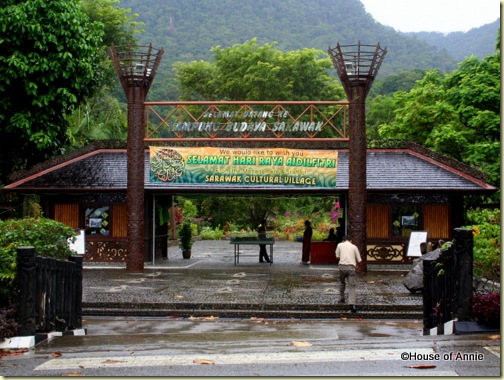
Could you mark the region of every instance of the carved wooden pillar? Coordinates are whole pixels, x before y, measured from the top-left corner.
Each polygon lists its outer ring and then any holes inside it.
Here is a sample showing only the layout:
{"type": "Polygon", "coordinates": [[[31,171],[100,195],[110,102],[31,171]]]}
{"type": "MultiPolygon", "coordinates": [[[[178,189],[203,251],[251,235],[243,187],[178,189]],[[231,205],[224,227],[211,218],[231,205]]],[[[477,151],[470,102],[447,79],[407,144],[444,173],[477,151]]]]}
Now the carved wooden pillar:
{"type": "Polygon", "coordinates": [[[367,271],[366,215],[367,197],[367,174],[366,155],[367,149],[365,123],[365,100],[386,53],[386,49],[381,49],[379,45],[362,45],[359,41],[358,45],[342,45],[338,43],[336,47],[328,50],[330,56],[344,88],[350,104],[349,111],[349,192],[348,196],[349,204],[348,210],[349,232],[353,242],[359,249],[363,260],[356,271],[367,271]]]}
{"type": "Polygon", "coordinates": [[[134,51],[131,46],[120,50],[113,45],[109,51],[128,101],[128,140],[127,147],[128,165],[127,172],[128,176],[127,183],[127,211],[128,221],[127,225],[128,243],[126,269],[136,271],[144,269],[144,195],[145,148],[144,143],[145,109],[144,103],[164,51],[154,49],[150,45],[146,47],[137,47],[134,51]]]}
{"type": "Polygon", "coordinates": [[[144,266],[144,172],[145,168],[144,157],[143,129],[144,123],[144,110],[143,101],[141,104],[128,102],[128,131],[127,158],[128,162],[127,175],[127,214],[128,220],[127,225],[128,243],[127,270],[143,270],[144,266]]]}
{"type": "Polygon", "coordinates": [[[351,87],[350,105],[349,108],[350,117],[349,140],[349,205],[348,209],[349,221],[349,233],[353,242],[358,248],[361,254],[362,260],[358,267],[358,271],[367,271],[367,249],[366,230],[367,186],[366,143],[365,118],[365,98],[366,90],[365,86],[358,85],[351,87]]]}

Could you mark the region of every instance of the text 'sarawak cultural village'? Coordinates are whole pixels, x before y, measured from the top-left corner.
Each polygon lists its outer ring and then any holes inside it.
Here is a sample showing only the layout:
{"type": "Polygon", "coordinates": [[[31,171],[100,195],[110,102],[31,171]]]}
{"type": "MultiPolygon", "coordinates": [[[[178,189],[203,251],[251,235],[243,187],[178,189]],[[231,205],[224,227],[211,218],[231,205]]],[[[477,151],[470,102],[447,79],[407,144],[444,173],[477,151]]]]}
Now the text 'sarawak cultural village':
{"type": "Polygon", "coordinates": [[[493,193],[497,189],[485,182],[481,172],[415,144],[368,147],[365,136],[365,99],[386,53],[386,48],[357,44],[328,49],[348,98],[346,102],[312,101],[145,102],[164,51],[147,46],[135,50],[112,48],[111,55],[128,101],[128,142],[121,145],[99,142],[36,166],[30,171],[14,174],[5,190],[40,196],[44,215],[86,232],[84,261],[92,262],[124,261],[128,270],[142,270],[144,264],[159,256],[164,244],[158,244],[158,236],[162,236],[157,209],[171,207],[174,195],[204,194],[208,196],[230,194],[338,197],[344,210],[343,227],[364,254],[364,264],[411,263],[405,252],[411,231],[428,231],[428,241],[451,240],[453,229],[463,225],[463,197],[493,193]]]}

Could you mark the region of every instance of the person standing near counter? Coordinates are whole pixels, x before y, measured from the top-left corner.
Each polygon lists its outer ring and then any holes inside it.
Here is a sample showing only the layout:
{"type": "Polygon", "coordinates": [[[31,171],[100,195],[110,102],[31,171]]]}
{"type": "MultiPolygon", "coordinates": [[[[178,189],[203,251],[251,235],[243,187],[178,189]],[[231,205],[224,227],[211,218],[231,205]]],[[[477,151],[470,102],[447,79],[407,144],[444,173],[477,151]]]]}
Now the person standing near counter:
{"type": "MultiPolygon", "coordinates": [[[[271,262],[267,252],[266,245],[264,244],[259,244],[260,249],[259,256],[259,262],[263,263],[264,262],[270,263],[271,262]]],[[[266,222],[264,219],[259,226],[258,229],[258,237],[261,241],[261,239],[265,239],[267,238],[266,229],[266,222]]]]}
{"type": "Polygon", "coordinates": [[[334,228],[330,228],[329,232],[328,237],[323,240],[324,241],[333,242],[337,241],[337,236],[334,231],[334,228]]]}
{"type": "Polygon", "coordinates": [[[310,248],[312,237],[313,232],[312,230],[311,223],[308,219],[304,222],[305,226],[305,229],[303,234],[302,247],[302,259],[301,264],[305,264],[307,265],[310,259],[310,248]]]}
{"type": "Polygon", "coordinates": [[[345,235],[342,242],[337,245],[336,252],[336,257],[340,259],[338,264],[340,279],[340,303],[345,303],[345,296],[346,282],[348,278],[348,302],[351,306],[351,312],[357,312],[356,301],[356,278],[355,271],[357,264],[362,261],[359,250],[356,245],[353,244],[350,235],[345,235]]]}

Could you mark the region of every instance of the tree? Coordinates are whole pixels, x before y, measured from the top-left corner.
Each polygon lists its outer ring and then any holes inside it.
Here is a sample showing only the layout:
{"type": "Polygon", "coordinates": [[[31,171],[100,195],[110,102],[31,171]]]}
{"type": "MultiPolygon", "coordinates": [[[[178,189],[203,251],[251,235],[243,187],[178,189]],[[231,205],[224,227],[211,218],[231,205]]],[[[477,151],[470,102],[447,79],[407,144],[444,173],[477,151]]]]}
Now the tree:
{"type": "Polygon", "coordinates": [[[366,137],[370,140],[380,140],[379,128],[383,126],[389,126],[395,119],[396,97],[381,95],[377,95],[369,100],[366,105],[366,137]]]}
{"type": "Polygon", "coordinates": [[[139,28],[144,23],[134,21],[139,15],[129,14],[130,10],[117,7],[119,0],[81,0],[82,8],[92,22],[102,24],[104,31],[100,46],[101,57],[100,70],[103,74],[99,90],[92,96],[85,99],[67,119],[69,126],[67,133],[68,143],[67,149],[77,148],[85,145],[94,140],[107,139],[126,139],[127,131],[126,105],[118,100],[125,98],[111,61],[108,56],[107,50],[111,45],[120,46],[137,46],[135,35],[141,32],[139,28]]]}
{"type": "Polygon", "coordinates": [[[388,76],[381,80],[377,80],[373,86],[370,91],[369,97],[372,98],[378,95],[391,95],[396,92],[401,91],[407,92],[413,88],[417,80],[421,80],[426,74],[426,70],[420,69],[416,69],[406,72],[400,72],[392,74],[388,76]]]}
{"type": "MultiPolygon", "coordinates": [[[[461,64],[460,69],[447,76],[446,83],[448,100],[454,107],[458,118],[465,127],[458,142],[463,161],[489,174],[491,183],[499,184],[500,180],[500,52],[480,60],[473,56],[468,58],[461,64]]],[[[440,149],[442,145],[447,143],[447,138],[441,134],[433,136],[436,149],[440,149]]]]}
{"type": "Polygon", "coordinates": [[[65,148],[70,150],[84,146],[95,140],[125,140],[127,136],[127,121],[126,104],[119,102],[119,100],[111,95],[111,94],[104,85],[103,93],[99,93],[83,102],[72,114],[67,117],[69,127],[66,132],[69,146],[65,148]]]}
{"type": "Polygon", "coordinates": [[[255,230],[261,221],[266,220],[275,215],[279,204],[278,200],[266,197],[248,197],[244,196],[234,197],[226,197],[216,196],[214,197],[207,197],[201,200],[200,209],[201,216],[207,218],[211,218],[211,225],[215,228],[220,226],[221,228],[230,223],[241,228],[248,228],[255,230]]]}
{"type": "MultiPolygon", "coordinates": [[[[480,61],[474,55],[462,62],[459,69],[445,75],[437,71],[430,71],[408,92],[397,92],[392,95],[392,106],[379,99],[380,105],[387,106],[390,111],[393,107],[394,116],[392,120],[386,118],[383,112],[373,114],[375,126],[379,124],[378,131],[381,139],[402,139],[415,142],[463,162],[484,172],[489,176],[489,182],[498,187],[500,183],[500,51],[480,61]]],[[[376,130],[371,128],[370,134],[376,130]]]]}
{"type": "Polygon", "coordinates": [[[215,56],[212,62],[200,61],[194,61],[187,63],[177,61],[174,65],[177,80],[180,86],[181,99],[186,100],[338,100],[343,98],[344,92],[336,77],[329,75],[332,66],[330,60],[324,52],[314,49],[303,49],[284,53],[274,48],[276,42],[259,46],[255,38],[240,45],[234,45],[228,48],[215,47],[211,49],[215,56]]]}
{"type": "Polygon", "coordinates": [[[416,85],[408,92],[400,92],[394,93],[393,98],[395,108],[394,112],[395,116],[393,121],[390,124],[380,127],[379,132],[381,137],[401,139],[416,142],[420,144],[426,144],[429,137],[434,128],[446,122],[447,114],[440,112],[440,108],[445,108],[444,99],[445,96],[442,84],[443,80],[443,76],[438,70],[433,70],[428,72],[422,80],[418,81],[416,85]]]}
{"type": "Polygon", "coordinates": [[[4,0],[0,13],[0,28],[2,35],[0,43],[0,135],[2,154],[0,161],[0,182],[4,183],[7,175],[14,170],[21,169],[38,162],[56,153],[65,142],[67,125],[65,116],[84,99],[94,93],[101,82],[100,62],[103,58],[99,53],[103,31],[103,24],[91,21],[81,9],[79,0],[4,0]]]}
{"type": "Polygon", "coordinates": [[[106,47],[113,45],[119,46],[136,45],[135,35],[143,31],[139,29],[145,23],[134,21],[138,16],[138,14],[131,14],[131,9],[123,9],[118,6],[120,0],[81,0],[83,10],[89,18],[90,22],[98,22],[103,24],[104,32],[102,40],[102,45],[106,47]]]}

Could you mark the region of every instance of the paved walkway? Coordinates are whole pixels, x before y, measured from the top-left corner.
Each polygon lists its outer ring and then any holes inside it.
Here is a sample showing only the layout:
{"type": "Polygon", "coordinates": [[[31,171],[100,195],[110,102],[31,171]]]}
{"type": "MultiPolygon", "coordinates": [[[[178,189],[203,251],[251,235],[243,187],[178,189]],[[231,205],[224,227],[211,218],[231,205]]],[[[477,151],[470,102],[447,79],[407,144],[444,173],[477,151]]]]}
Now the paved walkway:
{"type": "MultiPolygon", "coordinates": [[[[270,265],[258,261],[259,246],[240,246],[242,254],[238,265],[234,264],[233,245],[226,241],[197,241],[193,247],[191,259],[183,259],[179,247],[169,247],[167,260],[157,259],[152,263],[146,263],[144,271],[127,271],[124,264],[114,265],[85,264],[83,287],[84,315],[165,315],[169,313],[184,315],[204,315],[239,316],[262,315],[270,317],[279,316],[333,317],[348,312],[348,305],[339,304],[339,283],[337,266],[329,264],[311,265],[300,265],[301,243],[281,241],[274,244],[274,263],[270,265]]],[[[367,316],[386,313],[395,318],[418,318],[421,314],[422,294],[411,294],[402,284],[403,275],[410,269],[408,265],[399,270],[397,266],[385,268],[368,264],[368,272],[357,274],[357,303],[359,307],[359,315],[367,316]]]]}

